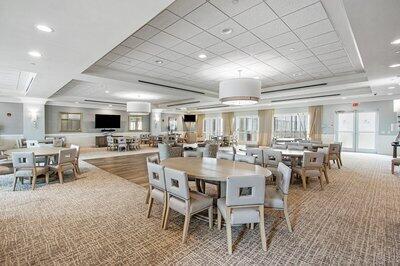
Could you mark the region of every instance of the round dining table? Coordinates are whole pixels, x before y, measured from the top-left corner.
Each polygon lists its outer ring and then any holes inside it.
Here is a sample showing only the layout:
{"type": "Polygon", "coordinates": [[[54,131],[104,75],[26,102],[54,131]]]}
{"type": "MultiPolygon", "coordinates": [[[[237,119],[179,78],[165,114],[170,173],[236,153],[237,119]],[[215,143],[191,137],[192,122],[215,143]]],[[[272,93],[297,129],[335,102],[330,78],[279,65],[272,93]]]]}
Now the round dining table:
{"type": "Polygon", "coordinates": [[[59,153],[59,151],[64,150],[69,148],[59,147],[33,147],[31,148],[21,148],[6,150],[4,153],[9,156],[11,156],[13,152],[32,152],[36,155],[34,156],[51,156],[58,155],[59,153]]]}

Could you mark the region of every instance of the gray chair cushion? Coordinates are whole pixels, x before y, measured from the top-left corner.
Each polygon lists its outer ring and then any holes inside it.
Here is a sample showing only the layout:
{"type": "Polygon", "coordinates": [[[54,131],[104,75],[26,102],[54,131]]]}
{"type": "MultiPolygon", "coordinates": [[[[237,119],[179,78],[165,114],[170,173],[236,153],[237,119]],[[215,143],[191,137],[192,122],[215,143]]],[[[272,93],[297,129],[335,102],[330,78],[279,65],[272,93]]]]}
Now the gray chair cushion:
{"type": "MultiPolygon", "coordinates": [[[[33,175],[33,170],[29,169],[20,169],[15,172],[15,176],[18,177],[32,177],[33,175]]],[[[48,172],[48,167],[36,167],[36,174],[37,176],[46,174],[47,170],[48,172]]]]}
{"type": "Polygon", "coordinates": [[[278,167],[272,167],[268,166],[267,169],[271,171],[274,178],[276,179],[277,177],[281,177],[281,178],[283,177],[282,173],[279,172],[277,168],[278,167]]]}
{"type": "MultiPolygon", "coordinates": [[[[206,195],[196,191],[190,191],[190,208],[189,212],[192,214],[208,208],[209,207],[213,205],[213,199],[210,197],[206,195]]],[[[186,205],[185,201],[175,197],[171,197],[169,201],[169,207],[174,210],[182,214],[186,214],[186,205]]]]}
{"type": "MultiPolygon", "coordinates": [[[[231,212],[231,224],[233,225],[237,225],[251,223],[259,223],[259,211],[257,207],[250,207],[246,208],[245,207],[241,208],[233,208],[231,212]]],[[[226,203],[226,199],[224,198],[219,198],[217,201],[217,206],[221,213],[225,221],[226,219],[226,212],[227,208],[226,203]]]]}
{"type": "Polygon", "coordinates": [[[162,191],[156,188],[153,188],[151,192],[151,197],[155,199],[159,202],[163,202],[164,200],[164,191],[162,191]]]}
{"type": "Polygon", "coordinates": [[[280,191],[276,186],[266,186],[265,204],[264,204],[266,207],[273,208],[283,209],[283,195],[280,191]]]}

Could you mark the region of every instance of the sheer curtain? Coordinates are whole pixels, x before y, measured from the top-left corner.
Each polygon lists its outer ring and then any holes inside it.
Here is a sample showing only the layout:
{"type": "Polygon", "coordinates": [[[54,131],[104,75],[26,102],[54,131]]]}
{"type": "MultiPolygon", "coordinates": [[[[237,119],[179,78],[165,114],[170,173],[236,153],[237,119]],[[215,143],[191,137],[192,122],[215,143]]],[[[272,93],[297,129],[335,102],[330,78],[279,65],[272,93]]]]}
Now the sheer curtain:
{"type": "Polygon", "coordinates": [[[322,116],[323,106],[309,106],[308,110],[309,116],[309,136],[311,140],[321,140],[322,128],[322,116]]]}
{"type": "Polygon", "coordinates": [[[205,116],[204,114],[198,114],[197,117],[196,125],[197,129],[197,138],[202,138],[203,136],[203,124],[205,116]]]}
{"type": "Polygon", "coordinates": [[[222,113],[221,115],[223,122],[223,134],[226,135],[233,135],[235,129],[234,126],[234,113],[232,112],[228,112],[226,113],[222,113]]]}
{"type": "Polygon", "coordinates": [[[268,109],[266,110],[260,110],[258,111],[259,121],[259,143],[257,143],[261,146],[271,146],[272,136],[273,119],[274,115],[274,109],[268,109]]]}

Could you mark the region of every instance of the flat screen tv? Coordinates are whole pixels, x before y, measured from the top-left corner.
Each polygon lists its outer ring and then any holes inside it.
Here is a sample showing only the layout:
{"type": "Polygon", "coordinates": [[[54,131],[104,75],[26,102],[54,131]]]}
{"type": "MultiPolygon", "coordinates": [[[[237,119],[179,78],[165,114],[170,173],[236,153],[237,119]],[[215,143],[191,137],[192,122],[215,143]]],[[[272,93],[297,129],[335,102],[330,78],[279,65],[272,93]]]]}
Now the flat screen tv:
{"type": "Polygon", "coordinates": [[[120,128],[120,115],[113,115],[99,114],[95,114],[95,128],[100,128],[104,129],[109,128],[120,128]]]}
{"type": "Polygon", "coordinates": [[[196,122],[196,115],[184,115],[184,122],[196,122]]]}

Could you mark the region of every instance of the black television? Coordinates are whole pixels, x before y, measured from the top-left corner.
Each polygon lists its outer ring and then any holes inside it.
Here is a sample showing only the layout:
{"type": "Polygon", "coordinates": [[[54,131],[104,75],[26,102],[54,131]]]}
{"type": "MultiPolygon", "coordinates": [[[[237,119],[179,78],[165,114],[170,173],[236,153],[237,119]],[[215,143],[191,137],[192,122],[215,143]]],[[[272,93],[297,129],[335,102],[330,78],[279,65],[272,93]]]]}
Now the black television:
{"type": "Polygon", "coordinates": [[[104,129],[109,128],[120,128],[120,115],[115,115],[99,114],[95,114],[95,128],[100,128],[104,129]]]}
{"type": "Polygon", "coordinates": [[[184,115],[184,122],[196,122],[196,115],[184,115]]]}

